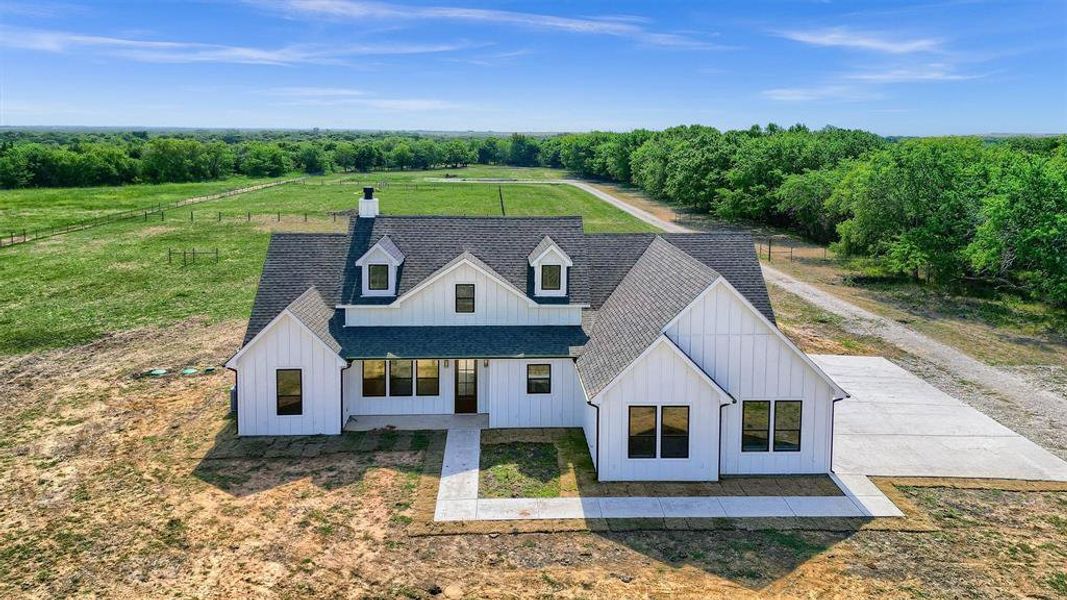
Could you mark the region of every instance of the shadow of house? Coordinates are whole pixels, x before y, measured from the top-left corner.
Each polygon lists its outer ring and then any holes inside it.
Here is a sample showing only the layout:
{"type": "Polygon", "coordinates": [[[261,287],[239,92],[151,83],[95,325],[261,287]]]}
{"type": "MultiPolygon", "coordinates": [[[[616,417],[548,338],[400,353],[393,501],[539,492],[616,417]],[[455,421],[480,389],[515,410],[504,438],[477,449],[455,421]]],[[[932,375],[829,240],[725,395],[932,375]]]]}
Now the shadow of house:
{"type": "Polygon", "coordinates": [[[195,477],[233,496],[247,496],[306,479],[318,487],[329,490],[361,482],[371,468],[388,468],[403,473],[422,473],[423,461],[415,454],[427,448],[434,436],[443,436],[444,432],[378,430],[366,432],[346,432],[340,435],[237,437],[234,420],[216,433],[214,443],[193,470],[195,477]]]}

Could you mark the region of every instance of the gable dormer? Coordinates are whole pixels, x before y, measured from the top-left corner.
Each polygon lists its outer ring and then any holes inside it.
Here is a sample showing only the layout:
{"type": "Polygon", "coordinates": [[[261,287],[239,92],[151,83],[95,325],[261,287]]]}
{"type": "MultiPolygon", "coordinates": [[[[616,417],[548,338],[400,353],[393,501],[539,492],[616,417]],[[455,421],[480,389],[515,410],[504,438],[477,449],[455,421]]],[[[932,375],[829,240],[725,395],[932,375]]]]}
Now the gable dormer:
{"type": "Polygon", "coordinates": [[[354,263],[362,269],[361,277],[362,283],[361,295],[365,297],[388,297],[396,295],[398,269],[405,259],[404,255],[392,240],[386,234],[362,256],[354,263]]]}
{"type": "Polygon", "coordinates": [[[568,271],[573,265],[571,258],[547,234],[530,254],[528,258],[534,276],[534,296],[539,297],[567,297],[568,271]]]}

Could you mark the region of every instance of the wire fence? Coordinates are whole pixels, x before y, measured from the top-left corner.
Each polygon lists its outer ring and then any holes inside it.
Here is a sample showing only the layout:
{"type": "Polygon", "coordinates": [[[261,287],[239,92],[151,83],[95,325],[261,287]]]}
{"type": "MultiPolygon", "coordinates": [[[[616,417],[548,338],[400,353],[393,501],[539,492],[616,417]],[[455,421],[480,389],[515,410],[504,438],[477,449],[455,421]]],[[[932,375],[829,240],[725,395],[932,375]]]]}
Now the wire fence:
{"type": "Polygon", "coordinates": [[[219,263],[219,249],[215,248],[211,250],[199,250],[195,249],[181,249],[183,250],[168,249],[167,260],[168,264],[178,264],[178,259],[183,267],[197,263],[199,257],[203,257],[200,262],[208,262],[219,263]]]}
{"type": "Polygon", "coordinates": [[[782,261],[791,261],[832,260],[836,256],[827,247],[799,241],[792,238],[781,236],[771,236],[763,239],[756,238],[756,250],[758,258],[767,262],[782,261]]]}
{"type": "Polygon", "coordinates": [[[159,216],[161,221],[165,219],[165,211],[277,186],[306,180],[306,177],[259,184],[212,194],[182,199],[167,203],[158,203],[151,206],[125,210],[107,214],[102,216],[73,222],[57,226],[30,228],[12,231],[0,237],[0,248],[63,235],[121,221],[136,219],[147,221],[159,216]]]}

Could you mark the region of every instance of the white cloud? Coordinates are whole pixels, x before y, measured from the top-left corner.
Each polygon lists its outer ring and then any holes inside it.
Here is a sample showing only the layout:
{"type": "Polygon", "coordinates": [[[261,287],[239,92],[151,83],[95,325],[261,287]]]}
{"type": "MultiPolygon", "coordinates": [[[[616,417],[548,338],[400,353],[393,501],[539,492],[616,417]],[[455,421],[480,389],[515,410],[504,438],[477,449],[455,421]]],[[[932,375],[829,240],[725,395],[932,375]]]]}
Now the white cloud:
{"type": "Polygon", "coordinates": [[[955,81],[975,79],[986,76],[981,74],[964,74],[956,73],[950,65],[944,64],[931,64],[912,67],[893,68],[880,71],[868,71],[849,74],[844,77],[848,79],[877,83],[937,82],[942,81],[955,81]]]}
{"type": "Polygon", "coordinates": [[[688,49],[721,49],[725,47],[684,35],[651,31],[641,24],[643,19],[616,16],[575,18],[535,13],[476,8],[437,6],[413,6],[381,2],[367,2],[356,0],[245,0],[253,4],[281,11],[291,16],[313,16],[352,19],[431,20],[450,20],[510,25],[575,33],[624,37],[650,45],[688,49]]]}
{"type": "Polygon", "coordinates": [[[876,99],[882,96],[869,90],[853,86],[841,85],[826,85],[813,87],[776,88],[763,91],[762,95],[772,100],[786,102],[804,102],[828,100],[845,101],[856,101],[876,99]]]}
{"type": "Polygon", "coordinates": [[[362,107],[395,112],[412,112],[444,110],[462,108],[463,105],[433,98],[398,98],[378,97],[362,90],[347,88],[315,87],[280,87],[264,90],[266,94],[287,98],[285,101],[274,104],[280,106],[351,107],[362,107]]]}
{"type": "Polygon", "coordinates": [[[942,45],[941,40],[930,38],[918,38],[902,39],[881,33],[856,31],[843,27],[777,32],[780,37],[812,45],[826,47],[840,47],[872,51],[891,54],[905,54],[938,51],[942,45]]]}
{"type": "Polygon", "coordinates": [[[341,64],[344,58],[354,56],[424,54],[448,52],[473,47],[466,43],[444,44],[368,44],[346,45],[296,44],[275,48],[263,48],[205,43],[143,40],[79,34],[70,32],[0,27],[0,46],[12,48],[60,53],[86,49],[95,50],[100,53],[142,62],[161,63],[195,63],[200,62],[279,65],[309,64],[341,64]]]}

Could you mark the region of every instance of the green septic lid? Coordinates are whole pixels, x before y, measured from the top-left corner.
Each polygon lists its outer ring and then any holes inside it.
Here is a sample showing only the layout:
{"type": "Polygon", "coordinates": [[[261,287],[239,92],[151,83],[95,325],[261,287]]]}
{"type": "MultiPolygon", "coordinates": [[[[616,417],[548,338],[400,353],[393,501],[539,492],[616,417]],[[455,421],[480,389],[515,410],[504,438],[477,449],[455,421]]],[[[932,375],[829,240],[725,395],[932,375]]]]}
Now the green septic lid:
{"type": "Polygon", "coordinates": [[[197,373],[198,373],[198,369],[194,368],[186,368],[181,371],[182,376],[183,375],[193,375],[197,373]]]}
{"type": "Polygon", "coordinates": [[[150,376],[158,377],[167,374],[167,370],[161,368],[153,369],[147,372],[150,376]]]}

